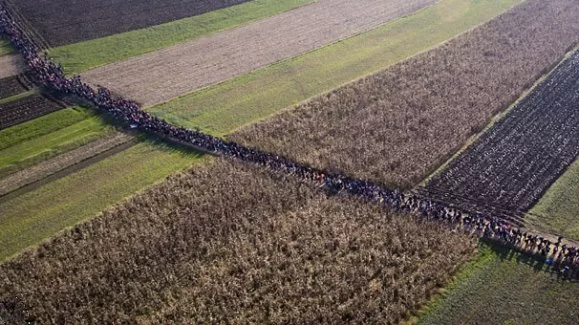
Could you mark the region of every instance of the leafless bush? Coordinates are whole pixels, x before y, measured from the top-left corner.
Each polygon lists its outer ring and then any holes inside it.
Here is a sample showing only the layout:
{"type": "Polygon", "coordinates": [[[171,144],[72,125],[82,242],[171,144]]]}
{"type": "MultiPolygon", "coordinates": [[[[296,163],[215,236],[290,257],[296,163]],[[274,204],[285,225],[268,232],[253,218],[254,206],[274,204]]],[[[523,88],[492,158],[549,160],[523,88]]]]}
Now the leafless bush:
{"type": "Polygon", "coordinates": [[[45,323],[184,321],[189,323],[242,322],[335,323],[345,321],[380,323],[396,323],[423,303],[473,251],[473,241],[465,236],[451,233],[434,224],[420,224],[411,217],[380,211],[376,207],[341,195],[328,198],[311,184],[307,184],[254,167],[219,160],[207,166],[196,168],[186,174],[178,175],[97,218],[72,230],[0,266],[0,315],[16,316],[45,323]]]}
{"type": "Polygon", "coordinates": [[[383,71],[340,88],[305,103],[292,110],[238,132],[232,138],[243,143],[278,153],[317,167],[343,171],[357,177],[364,178],[402,187],[409,187],[421,180],[455,152],[472,134],[487,124],[492,116],[505,108],[517,98],[541,75],[549,70],[579,38],[579,2],[575,0],[529,0],[486,24],[436,49],[417,56],[383,71]]]}

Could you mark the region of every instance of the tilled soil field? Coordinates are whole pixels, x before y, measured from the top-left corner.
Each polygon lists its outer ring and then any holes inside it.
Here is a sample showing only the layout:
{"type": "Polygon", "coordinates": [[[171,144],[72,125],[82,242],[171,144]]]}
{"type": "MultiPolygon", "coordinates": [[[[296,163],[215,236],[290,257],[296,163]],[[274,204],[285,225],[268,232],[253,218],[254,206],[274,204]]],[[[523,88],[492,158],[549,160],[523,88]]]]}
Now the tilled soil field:
{"type": "Polygon", "coordinates": [[[24,65],[23,60],[19,54],[13,54],[9,55],[0,56],[0,79],[16,75],[23,71],[24,65]]]}
{"type": "Polygon", "coordinates": [[[576,158],[579,153],[579,52],[575,52],[568,60],[563,63],[542,83],[529,95],[522,100],[508,115],[486,132],[462,154],[451,162],[445,169],[433,177],[426,186],[426,190],[430,195],[458,205],[474,205],[477,210],[527,211],[576,158]]]}
{"type": "Polygon", "coordinates": [[[13,76],[0,79],[0,99],[10,97],[18,94],[27,90],[18,79],[18,76],[13,76]]]}
{"type": "Polygon", "coordinates": [[[396,323],[419,308],[474,250],[474,240],[464,235],[448,232],[441,225],[415,222],[410,216],[394,214],[345,196],[327,197],[312,184],[298,182],[293,177],[275,174],[261,168],[219,160],[173,177],[111,211],[1,265],[0,270],[0,316],[12,323],[21,323],[25,320],[41,323],[129,322],[226,323],[396,323]]]}
{"type": "Polygon", "coordinates": [[[16,7],[21,17],[24,17],[39,35],[45,39],[50,46],[57,46],[96,38],[160,24],[183,18],[242,3],[249,0],[165,0],[161,1],[139,0],[128,1],[121,0],[81,1],[71,0],[11,0],[12,8],[16,7]]]}
{"type": "Polygon", "coordinates": [[[17,124],[25,122],[52,112],[56,111],[65,107],[62,103],[52,100],[40,94],[35,94],[21,99],[4,104],[0,104],[0,130],[4,129],[17,124]]]}
{"type": "Polygon", "coordinates": [[[502,111],[512,103],[541,76],[549,71],[579,39],[579,3],[575,0],[528,0],[486,24],[433,50],[410,59],[381,72],[322,95],[291,110],[238,132],[231,138],[249,146],[255,146],[319,168],[335,170],[360,178],[373,180],[392,186],[411,188],[431,173],[461,147],[469,137],[482,129],[496,113],[502,111]]]}
{"type": "Polygon", "coordinates": [[[372,0],[320,0],[316,3],[306,6],[208,37],[91,70],[83,75],[86,80],[94,84],[100,84],[146,105],[153,105],[192,91],[230,78],[236,75],[248,72],[283,59],[296,56],[324,45],[374,28],[390,20],[408,14],[435,2],[437,0],[392,0],[388,1],[372,0]]]}

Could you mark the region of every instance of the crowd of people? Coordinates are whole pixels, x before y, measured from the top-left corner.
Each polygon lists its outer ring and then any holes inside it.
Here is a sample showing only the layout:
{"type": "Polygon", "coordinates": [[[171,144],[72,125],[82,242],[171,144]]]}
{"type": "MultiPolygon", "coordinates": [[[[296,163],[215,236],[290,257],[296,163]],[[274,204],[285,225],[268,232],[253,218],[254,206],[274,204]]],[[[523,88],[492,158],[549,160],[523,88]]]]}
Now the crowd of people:
{"type": "Polygon", "coordinates": [[[574,247],[568,247],[560,241],[553,242],[535,235],[524,233],[507,221],[504,216],[491,216],[475,212],[468,213],[431,199],[402,193],[397,190],[392,190],[371,182],[348,177],[337,173],[327,172],[302,165],[277,155],[250,148],[196,131],[173,125],[146,112],[137,103],[113,95],[107,88],[98,87],[96,91],[90,86],[82,82],[80,77],[67,78],[60,66],[52,61],[46,55],[41,55],[38,47],[30,41],[12,18],[5,7],[0,7],[0,34],[6,35],[12,44],[23,56],[26,64],[36,82],[49,90],[88,102],[97,109],[107,114],[126,126],[193,147],[202,151],[260,165],[279,172],[288,173],[309,181],[316,182],[330,194],[348,193],[398,211],[407,211],[425,220],[442,222],[452,227],[485,238],[498,241],[529,253],[544,257],[546,263],[556,265],[559,269],[560,274],[568,278],[579,278],[579,251],[574,247]]]}

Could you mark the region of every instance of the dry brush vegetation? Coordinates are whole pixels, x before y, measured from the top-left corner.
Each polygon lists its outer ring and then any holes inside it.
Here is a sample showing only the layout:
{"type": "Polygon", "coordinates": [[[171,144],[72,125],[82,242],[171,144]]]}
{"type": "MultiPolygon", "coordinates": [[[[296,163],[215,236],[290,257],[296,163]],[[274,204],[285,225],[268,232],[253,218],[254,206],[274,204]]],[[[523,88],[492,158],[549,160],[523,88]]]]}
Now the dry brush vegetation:
{"type": "Polygon", "coordinates": [[[88,223],[80,225],[0,266],[0,318],[7,320],[35,320],[41,323],[115,322],[132,321],[152,322],[165,320],[208,323],[213,322],[337,323],[346,320],[357,322],[396,323],[423,303],[474,250],[474,241],[466,236],[448,232],[439,225],[418,223],[409,217],[381,211],[376,207],[345,196],[327,197],[313,185],[255,167],[219,160],[173,177],[88,223]]]}
{"type": "Polygon", "coordinates": [[[529,0],[486,24],[449,42],[445,45],[396,65],[387,70],[365,78],[313,99],[292,110],[240,131],[231,138],[243,143],[278,153],[317,167],[343,171],[352,175],[406,188],[414,185],[452,155],[470,136],[483,128],[494,114],[504,109],[539,77],[553,67],[564,54],[577,42],[579,33],[579,5],[576,0],[529,0]]]}

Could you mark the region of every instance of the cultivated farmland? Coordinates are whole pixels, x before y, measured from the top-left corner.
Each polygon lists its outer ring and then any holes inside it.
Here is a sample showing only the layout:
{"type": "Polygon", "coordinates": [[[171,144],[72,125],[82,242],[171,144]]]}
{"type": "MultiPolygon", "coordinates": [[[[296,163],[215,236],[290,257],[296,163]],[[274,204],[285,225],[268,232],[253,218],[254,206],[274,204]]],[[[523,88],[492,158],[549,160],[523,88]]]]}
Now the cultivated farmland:
{"type": "Polygon", "coordinates": [[[11,54],[9,55],[0,56],[0,79],[16,75],[22,71],[23,67],[23,61],[19,54],[11,54]]]}
{"type": "Polygon", "coordinates": [[[209,12],[201,15],[185,18],[167,23],[87,41],[56,47],[49,50],[50,56],[62,65],[66,74],[73,75],[100,66],[147,53],[226,30],[315,2],[317,0],[254,0],[237,5],[209,12]]]}
{"type": "MultiPolygon", "coordinates": [[[[117,132],[101,139],[92,141],[87,144],[52,158],[48,159],[30,167],[11,174],[4,178],[0,179],[0,198],[5,195],[30,184],[34,184],[49,178],[62,177],[81,168],[96,161],[101,160],[113,154],[134,144],[134,138],[128,135],[117,132]]],[[[0,167],[0,176],[3,169],[0,167]]]]}
{"type": "Polygon", "coordinates": [[[328,198],[311,185],[255,167],[219,160],[176,176],[94,220],[76,227],[65,234],[0,266],[0,314],[41,322],[124,321],[262,322],[382,322],[395,323],[418,308],[473,250],[473,241],[465,236],[448,233],[437,225],[417,223],[408,216],[397,215],[343,196],[328,198]]]}
{"type": "Polygon", "coordinates": [[[0,99],[4,99],[18,94],[24,92],[33,86],[27,81],[19,76],[11,76],[4,78],[0,79],[0,99]]]}
{"type": "MultiPolygon", "coordinates": [[[[351,178],[312,170],[271,153],[264,153],[155,119],[136,104],[110,96],[106,89],[100,89],[97,95],[76,79],[70,80],[48,60],[42,59],[4,11],[0,11],[1,26],[27,58],[30,68],[47,89],[74,94],[137,132],[161,137],[162,141],[145,141],[95,163],[82,163],[80,170],[46,184],[10,198],[0,196],[0,260],[7,259],[0,266],[0,323],[376,323],[398,323],[416,312],[475,251],[475,237],[466,236],[461,229],[488,236],[510,248],[522,249],[521,234],[491,216],[467,215],[444,206],[351,178]],[[78,222],[178,169],[200,161],[189,147],[205,149],[223,158],[205,158],[190,171],[175,176],[83,224],[78,222]],[[186,150],[163,141],[177,140],[187,146],[186,150]],[[35,247],[30,247],[56,233],[60,234],[35,247]]],[[[499,91],[501,86],[515,98],[526,85],[512,84],[505,71],[485,74],[486,70],[514,68],[509,73],[533,80],[550,67],[577,30],[572,23],[569,32],[556,24],[573,22],[569,0],[560,0],[550,8],[532,2],[534,24],[525,25],[510,16],[513,35],[491,34],[488,41],[473,33],[463,36],[473,43],[452,41],[458,54],[486,45],[483,63],[453,56],[448,54],[446,65],[457,66],[459,73],[424,84],[429,75],[407,73],[427,88],[413,104],[444,89],[435,85],[451,79],[450,91],[439,97],[457,96],[460,101],[481,99],[460,94],[464,90],[499,91]],[[472,82],[465,75],[482,73],[482,81],[472,82]],[[555,36],[551,51],[542,39],[555,36]],[[509,54],[522,49],[534,54],[509,54]],[[487,87],[492,77],[500,80],[487,87]],[[469,85],[455,88],[462,81],[469,85]]],[[[451,307],[459,305],[465,310],[445,315],[448,324],[468,320],[498,323],[512,321],[486,312],[498,308],[509,316],[521,310],[532,314],[516,320],[527,324],[538,312],[540,321],[550,320],[563,324],[577,317],[557,314],[557,307],[573,306],[575,288],[567,280],[579,275],[574,259],[579,257],[576,251],[562,249],[559,257],[552,256],[553,268],[560,271],[562,285],[555,288],[562,294],[571,293],[569,301],[535,296],[545,293],[543,279],[522,270],[517,281],[500,267],[483,271],[483,287],[472,286],[481,297],[469,295],[450,302],[451,307]],[[528,278],[533,282],[529,289],[515,287],[528,278]],[[514,293],[526,294],[524,301],[508,297],[514,293]],[[532,304],[524,306],[500,306],[506,302],[532,304]],[[544,314],[534,306],[553,309],[544,314]],[[492,306],[481,308],[477,302],[492,306]]],[[[86,155],[95,154],[119,133],[38,164],[26,172],[3,179],[13,189],[61,172],[58,165],[73,164],[86,155]]],[[[0,131],[16,154],[24,156],[27,149],[38,150],[26,140],[47,146],[40,138],[53,135],[48,129],[60,129],[58,120],[52,125],[39,122],[49,115],[0,131]]],[[[537,271],[548,262],[543,240],[524,240],[525,249],[537,253],[537,271]]],[[[414,90],[411,79],[403,85],[414,90]]],[[[440,70],[444,73],[454,72],[453,68],[440,70]]],[[[410,133],[407,142],[415,141],[410,133]]],[[[431,108],[421,105],[419,111],[431,108]]]]}
{"type": "Polygon", "coordinates": [[[460,206],[465,206],[482,211],[526,212],[575,159],[579,153],[579,52],[576,51],[573,55],[559,66],[551,75],[520,102],[509,113],[486,132],[462,154],[450,162],[446,168],[431,179],[425,188],[429,195],[460,206]]]}
{"type": "Polygon", "coordinates": [[[579,40],[579,8],[575,0],[559,0],[551,1],[529,0],[481,27],[459,37],[436,49],[408,60],[389,69],[345,86],[307,102],[292,110],[238,132],[232,139],[269,151],[275,152],[301,162],[323,168],[342,171],[355,176],[408,188],[416,184],[448,158],[474,133],[482,129],[494,114],[506,108],[541,75],[549,70],[579,40]]]}
{"type": "Polygon", "coordinates": [[[419,325],[505,324],[560,324],[571,325],[579,323],[579,311],[576,307],[577,297],[579,297],[579,284],[561,281],[552,267],[523,254],[514,253],[497,246],[481,245],[479,257],[458,274],[460,281],[454,282],[418,321],[419,325]]]}
{"type": "Polygon", "coordinates": [[[0,130],[4,129],[17,124],[34,119],[43,115],[62,109],[64,106],[63,104],[39,94],[35,94],[18,100],[3,104],[0,104],[0,130]]]}
{"type": "MultiPolygon", "coordinates": [[[[409,17],[397,20],[369,33],[365,33],[296,58],[296,64],[283,63],[259,70],[266,73],[252,74],[233,83],[199,92],[201,101],[186,101],[179,104],[198,115],[194,108],[203,108],[206,113],[216,111],[214,115],[203,114],[204,120],[212,123],[212,133],[226,134],[237,128],[311,96],[408,57],[491,18],[511,7],[517,1],[507,0],[498,3],[494,0],[446,0],[409,17]],[[405,44],[404,50],[396,44],[405,44]]],[[[169,175],[199,161],[191,155],[182,155],[181,151],[154,144],[140,144],[77,172],[22,195],[0,205],[0,214],[6,219],[5,228],[10,229],[1,235],[0,241],[5,249],[0,256],[1,260],[16,253],[21,249],[53,235],[65,227],[93,217],[101,211],[169,175]]],[[[72,125],[67,121],[78,116],[65,109],[0,132],[0,143],[13,143],[12,148],[0,152],[0,157],[12,158],[7,163],[27,167],[75,148],[86,139],[102,135],[101,131],[93,132],[100,126],[92,121],[81,121],[72,125]],[[39,133],[47,135],[34,137],[31,142],[22,140],[39,133]],[[23,141],[16,145],[13,140],[23,141]]]]}
{"type": "Polygon", "coordinates": [[[224,32],[101,67],[84,73],[83,77],[90,83],[103,85],[118,93],[135,100],[146,106],[157,104],[206,86],[220,82],[239,74],[246,73],[269,64],[304,53],[328,44],[374,28],[390,20],[413,12],[435,2],[435,0],[394,0],[387,1],[365,0],[352,1],[348,0],[320,0],[314,4],[302,7],[224,32]]]}
{"type": "Polygon", "coordinates": [[[7,41],[1,38],[0,39],[0,56],[3,56],[8,54],[12,54],[14,51],[14,50],[7,41]]]}
{"type": "Polygon", "coordinates": [[[62,0],[57,1],[45,0],[19,0],[12,1],[11,8],[17,8],[21,16],[28,21],[32,29],[51,46],[55,46],[87,40],[163,23],[178,19],[195,15],[245,2],[249,0],[174,0],[152,1],[144,0],[128,1],[120,0],[84,1],[62,0]]]}
{"type": "Polygon", "coordinates": [[[574,162],[563,175],[559,177],[540,200],[525,217],[526,227],[531,228],[537,228],[543,231],[550,232],[554,232],[579,241],[579,222],[577,222],[577,216],[579,209],[579,158],[574,162]]]}
{"type": "Polygon", "coordinates": [[[320,94],[326,92],[367,75],[377,72],[437,45],[488,21],[516,5],[520,0],[445,0],[411,15],[397,19],[366,33],[363,33],[319,49],[257,70],[251,73],[237,76],[224,82],[169,101],[146,110],[173,123],[190,128],[199,128],[204,132],[220,136],[224,136],[242,127],[253,123],[320,94]]]}

